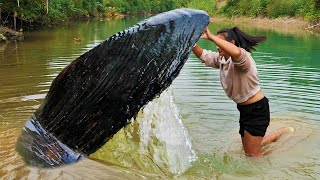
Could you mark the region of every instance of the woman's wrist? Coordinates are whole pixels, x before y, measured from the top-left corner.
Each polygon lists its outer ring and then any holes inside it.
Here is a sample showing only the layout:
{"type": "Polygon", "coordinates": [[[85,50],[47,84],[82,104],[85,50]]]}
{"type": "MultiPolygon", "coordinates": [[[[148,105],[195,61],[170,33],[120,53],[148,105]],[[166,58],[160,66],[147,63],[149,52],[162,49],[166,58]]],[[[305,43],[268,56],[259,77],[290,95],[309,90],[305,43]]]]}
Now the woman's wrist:
{"type": "Polygon", "coordinates": [[[214,38],[216,38],[216,36],[212,34],[211,33],[208,37],[209,40],[213,42],[214,42],[214,38]]]}

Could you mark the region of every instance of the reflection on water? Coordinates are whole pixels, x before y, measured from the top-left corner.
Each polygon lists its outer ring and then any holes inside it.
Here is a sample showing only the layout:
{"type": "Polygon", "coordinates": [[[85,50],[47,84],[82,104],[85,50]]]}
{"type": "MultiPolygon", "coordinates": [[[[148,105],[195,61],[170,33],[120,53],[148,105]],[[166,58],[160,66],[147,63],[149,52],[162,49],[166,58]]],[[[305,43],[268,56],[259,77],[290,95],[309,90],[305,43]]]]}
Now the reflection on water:
{"type": "MultiPolygon", "coordinates": [[[[174,176],[183,179],[210,179],[214,178],[229,179],[320,179],[320,146],[319,142],[320,128],[320,97],[318,91],[320,87],[320,55],[319,36],[306,33],[295,36],[272,31],[249,28],[244,29],[247,33],[267,35],[269,39],[261,44],[253,54],[256,61],[261,81],[261,86],[270,100],[271,114],[272,121],[268,132],[284,127],[293,126],[297,131],[285,136],[277,142],[263,148],[269,154],[263,158],[253,159],[244,157],[238,132],[238,113],[235,105],[224,94],[219,81],[218,71],[206,67],[192,54],[172,86],[172,94],[167,94],[148,106],[133,123],[121,130],[114,138],[95,154],[76,164],[56,169],[48,170],[27,167],[15,151],[15,144],[19,133],[24,124],[32,115],[44,98],[55,76],[70,62],[109,36],[136,23],[138,19],[127,18],[122,20],[99,20],[82,22],[62,27],[46,29],[36,32],[27,33],[24,42],[12,42],[0,46],[0,179],[26,178],[31,179],[77,179],[81,177],[87,179],[161,179],[174,176]],[[74,38],[80,39],[75,42],[74,38]]],[[[213,44],[202,40],[198,43],[203,47],[215,49],[213,44]]],[[[230,24],[215,24],[209,27],[214,31],[230,24]]]]}

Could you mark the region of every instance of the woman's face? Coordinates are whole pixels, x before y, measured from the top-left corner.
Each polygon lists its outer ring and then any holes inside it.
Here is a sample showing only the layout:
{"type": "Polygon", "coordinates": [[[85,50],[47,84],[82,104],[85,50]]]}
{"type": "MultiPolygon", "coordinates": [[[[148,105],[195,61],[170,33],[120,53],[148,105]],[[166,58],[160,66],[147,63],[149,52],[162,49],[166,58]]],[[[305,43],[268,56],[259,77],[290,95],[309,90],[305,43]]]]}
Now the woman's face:
{"type": "MultiPolygon", "coordinates": [[[[229,59],[227,58],[226,57],[229,57],[229,55],[227,54],[221,49],[217,46],[216,48],[220,56],[224,56],[225,58],[225,59],[229,59]]],[[[226,40],[225,36],[222,34],[217,34],[217,37],[221,39],[226,40]]]]}

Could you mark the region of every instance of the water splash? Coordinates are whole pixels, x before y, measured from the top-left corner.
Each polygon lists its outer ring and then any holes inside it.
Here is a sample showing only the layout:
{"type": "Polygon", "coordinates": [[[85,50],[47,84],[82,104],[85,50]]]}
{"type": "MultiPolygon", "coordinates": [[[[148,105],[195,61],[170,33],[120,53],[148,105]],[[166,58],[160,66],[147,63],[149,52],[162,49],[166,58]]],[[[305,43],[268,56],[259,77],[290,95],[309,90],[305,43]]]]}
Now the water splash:
{"type": "Polygon", "coordinates": [[[135,168],[147,172],[170,176],[179,175],[186,171],[190,167],[191,163],[197,159],[196,153],[193,149],[191,139],[185,126],[179,114],[179,111],[174,101],[171,87],[165,91],[157,98],[150,102],[141,110],[136,118],[130,124],[120,131],[104,146],[90,157],[99,161],[102,161],[107,164],[114,164],[126,167],[135,168]]]}
{"type": "Polygon", "coordinates": [[[196,156],[195,152],[192,148],[192,144],[186,128],[185,128],[182,120],[179,114],[179,110],[175,104],[172,94],[172,90],[170,89],[161,94],[160,97],[151,102],[144,108],[142,116],[137,118],[139,124],[140,136],[140,152],[151,156],[156,164],[161,165],[167,166],[170,172],[177,174],[181,174],[189,167],[190,163],[196,160],[196,156]]]}

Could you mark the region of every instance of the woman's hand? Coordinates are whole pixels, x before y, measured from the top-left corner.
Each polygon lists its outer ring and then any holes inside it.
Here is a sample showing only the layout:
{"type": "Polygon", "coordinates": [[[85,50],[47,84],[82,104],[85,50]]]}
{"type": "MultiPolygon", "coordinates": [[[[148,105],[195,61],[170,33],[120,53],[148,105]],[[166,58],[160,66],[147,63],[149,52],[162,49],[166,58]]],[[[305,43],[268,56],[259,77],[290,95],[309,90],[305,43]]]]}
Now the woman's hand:
{"type": "Polygon", "coordinates": [[[203,33],[200,37],[202,39],[204,39],[209,40],[209,39],[212,35],[212,34],[209,29],[210,28],[206,27],[203,33]]]}
{"type": "MultiPolygon", "coordinates": [[[[211,41],[214,43],[229,56],[231,56],[233,60],[237,60],[240,57],[241,53],[240,49],[236,46],[234,45],[234,41],[229,42],[224,39],[222,39],[217,36],[213,35],[210,31],[208,27],[206,27],[203,34],[199,37],[202,39],[206,39],[211,41]]],[[[227,59],[230,57],[224,57],[227,59]]]]}

